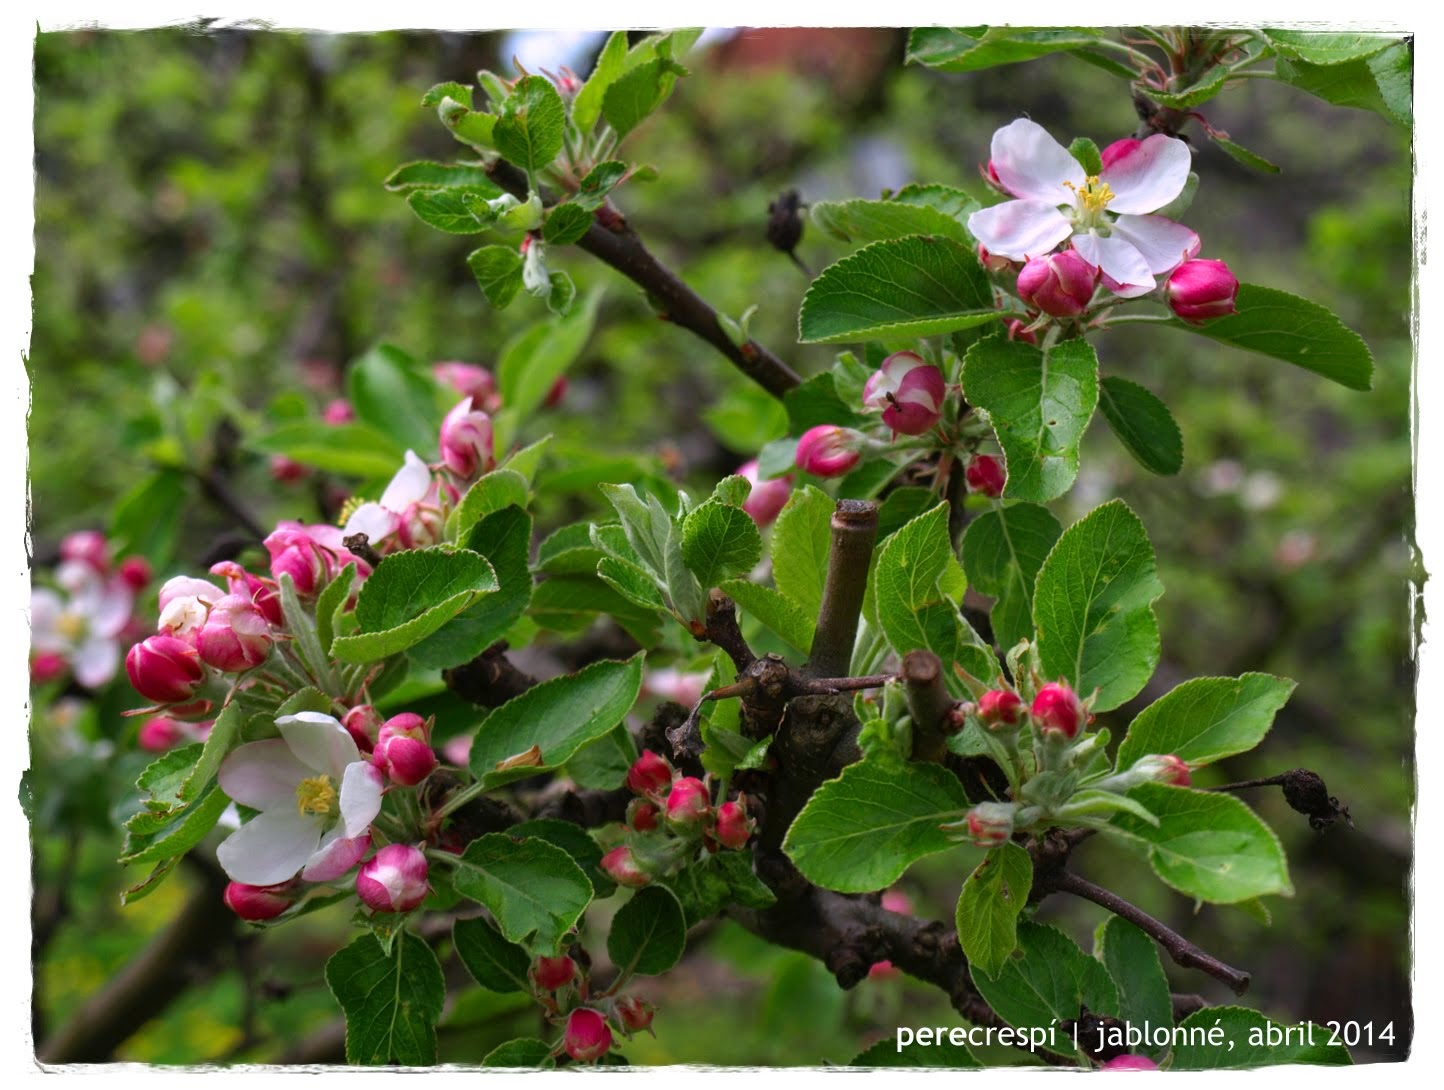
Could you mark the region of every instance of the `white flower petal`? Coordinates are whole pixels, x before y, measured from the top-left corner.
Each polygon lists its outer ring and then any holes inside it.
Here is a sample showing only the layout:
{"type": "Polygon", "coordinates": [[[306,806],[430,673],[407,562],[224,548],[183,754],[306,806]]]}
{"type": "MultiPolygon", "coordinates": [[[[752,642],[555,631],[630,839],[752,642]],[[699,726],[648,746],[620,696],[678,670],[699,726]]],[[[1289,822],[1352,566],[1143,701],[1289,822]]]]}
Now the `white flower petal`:
{"type": "Polygon", "coordinates": [[[242,805],[261,810],[297,808],[296,790],[300,782],[315,773],[296,757],[285,740],[277,738],[243,744],[222,761],[218,774],[219,784],[227,796],[242,805]]]}
{"type": "Polygon", "coordinates": [[[59,585],[72,595],[82,594],[97,589],[103,578],[89,563],[79,560],[64,560],[55,568],[54,577],[59,585]]]}
{"type": "Polygon", "coordinates": [[[1022,199],[1039,201],[1052,206],[1073,204],[1075,194],[1063,185],[1066,180],[1081,188],[1086,179],[1082,168],[1069,152],[1039,125],[1031,120],[1021,118],[994,132],[991,144],[991,161],[1000,181],[1007,190],[1022,199]]]}
{"type": "Polygon", "coordinates": [[[1197,254],[1200,244],[1198,235],[1189,228],[1161,216],[1122,215],[1112,226],[1113,235],[1122,237],[1136,248],[1148,263],[1151,274],[1162,275],[1171,272],[1186,259],[1197,254]]]}
{"type": "Polygon", "coordinates": [[[134,603],[134,593],[122,582],[116,580],[105,585],[88,605],[92,630],[106,636],[116,636],[130,619],[134,603]]]}
{"type": "Polygon", "coordinates": [[[1121,286],[1129,288],[1146,286],[1145,291],[1151,291],[1156,285],[1146,260],[1130,242],[1120,237],[1101,238],[1094,232],[1073,236],[1073,247],[1086,261],[1098,267],[1121,286]]]}
{"type": "Polygon", "coordinates": [[[110,680],[115,674],[120,661],[119,644],[110,638],[94,634],[77,648],[70,661],[77,681],[87,688],[98,688],[110,680]]]}
{"type": "Polygon", "coordinates": [[[379,501],[381,506],[391,512],[402,513],[408,507],[424,498],[432,483],[432,474],[426,464],[412,451],[407,450],[405,456],[404,465],[391,480],[379,501]]]}
{"type": "Polygon", "coordinates": [[[261,813],[222,842],[217,849],[218,862],[233,881],[260,886],[276,884],[291,879],[316,853],[321,836],[321,820],[314,815],[302,815],[294,807],[278,808],[261,813]]]}
{"type": "Polygon", "coordinates": [[[1154,134],[1113,162],[1102,172],[1100,179],[1111,188],[1114,196],[1107,209],[1116,214],[1142,214],[1152,212],[1170,203],[1183,191],[1191,165],[1191,152],[1183,141],[1161,134],[1154,134]]]}
{"type": "Polygon", "coordinates": [[[50,642],[54,642],[55,627],[64,613],[64,602],[60,595],[52,589],[42,587],[32,590],[30,607],[31,615],[32,637],[38,649],[47,650],[54,648],[40,647],[41,640],[46,639],[50,642]]]}
{"type": "Polygon", "coordinates": [[[319,849],[313,854],[301,873],[302,880],[313,882],[328,882],[340,877],[356,865],[369,848],[370,834],[351,838],[343,836],[344,829],[338,825],[322,837],[319,849]]]}
{"type": "Polygon", "coordinates": [[[1074,226],[1054,206],[1037,201],[1019,200],[1006,202],[973,212],[968,219],[968,230],[990,253],[1020,261],[1047,253],[1071,235],[1074,226]]]}
{"type": "Polygon", "coordinates": [[[380,811],[385,780],[379,769],[368,762],[358,760],[345,769],[341,781],[339,803],[346,835],[353,838],[363,834],[380,811]]]}
{"type": "Polygon", "coordinates": [[[376,544],[396,532],[400,521],[398,515],[384,508],[379,503],[369,502],[363,504],[354,511],[341,532],[343,538],[359,533],[366,533],[369,543],[376,544]]]}
{"type": "Polygon", "coordinates": [[[275,721],[286,743],[297,758],[315,772],[329,775],[338,782],[348,766],[360,759],[356,744],[349,732],[333,716],[311,711],[305,711],[279,718],[275,721]]]}

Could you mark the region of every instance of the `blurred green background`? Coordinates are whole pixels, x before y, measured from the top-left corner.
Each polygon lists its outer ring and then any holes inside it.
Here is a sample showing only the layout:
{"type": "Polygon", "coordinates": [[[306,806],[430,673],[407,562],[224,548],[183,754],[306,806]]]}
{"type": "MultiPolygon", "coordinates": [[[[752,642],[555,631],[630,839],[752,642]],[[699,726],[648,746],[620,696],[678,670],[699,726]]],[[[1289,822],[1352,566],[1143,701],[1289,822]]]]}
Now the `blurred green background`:
{"type": "MultiPolygon", "coordinates": [[[[1414,597],[1422,571],[1413,548],[1409,434],[1410,136],[1374,115],[1335,107],[1256,79],[1207,104],[1209,122],[1283,167],[1276,177],[1251,172],[1207,144],[1197,154],[1200,189],[1187,221],[1242,280],[1286,289],[1328,305],[1367,339],[1378,364],[1372,393],[1356,394],[1286,365],[1181,335],[1125,329],[1097,342],[1103,370],[1140,380],[1175,409],[1187,458],[1178,478],[1152,478],[1129,459],[1100,421],[1090,431],[1077,487],[1057,508],[1065,523],[1115,494],[1139,511],[1159,552],[1164,663],[1146,693],[1105,720],[1118,738],[1131,713],[1184,678],[1263,669],[1300,682],[1263,747],[1206,774],[1219,783],[1309,766],[1352,811],[1355,825],[1316,833],[1271,790],[1245,795],[1284,838],[1298,895],[1271,903],[1272,926],[1233,908],[1193,907],[1096,843],[1080,851],[1077,866],[1254,975],[1247,1001],[1276,1018],[1393,1022],[1396,1043],[1358,1051],[1358,1059],[1401,1058],[1411,1037],[1409,987],[1414,597]]],[[[262,520],[323,518],[333,500],[323,479],[282,487],[234,434],[319,410],[339,389],[347,362],[383,340],[421,359],[494,363],[506,340],[543,314],[525,297],[502,314],[488,308],[463,260],[474,241],[433,231],[380,183],[401,161],[456,158],[463,151],[417,102],[431,84],[507,64],[541,39],[428,33],[328,36],[181,30],[47,33],[36,38],[36,238],[30,467],[37,565],[47,562],[63,532],[108,524],[113,506],[162,459],[198,467],[220,463],[262,520]]],[[[1137,124],[1124,84],[1067,56],[955,77],[903,66],[899,31],[750,31],[699,47],[671,102],[636,137],[631,157],[660,168],[657,182],[627,185],[617,200],[651,247],[725,313],[761,304],[751,331],[804,374],[826,366],[830,350],[795,345],[795,315],[808,278],[763,239],[769,200],[793,185],[810,201],[876,193],[912,180],[980,190],[992,131],[1026,113],[1063,141],[1086,134],[1103,146],[1137,124]]],[[[32,725],[37,1040],[68,1018],[178,911],[197,878],[189,873],[127,910],[111,814],[144,763],[115,712],[134,697],[116,690],[96,704],[39,700],[32,725]]],[[[524,439],[555,433],[554,449],[617,455],[610,480],[662,472],[703,488],[783,432],[785,416],[691,335],[656,320],[638,291],[579,252],[555,255],[583,291],[606,287],[596,329],[561,406],[526,424],[524,439]]],[[[896,1026],[950,1021],[942,995],[892,976],[841,994],[820,964],[763,944],[725,921],[692,941],[686,962],[645,993],[662,1007],[655,1031],[625,1049],[634,1063],[839,1064],[896,1026]]],[[[319,914],[278,932],[247,936],[195,972],[195,984],[114,1056],[162,1063],[334,1058],[336,1012],[319,976],[326,956],[349,937],[345,914],[319,914]]],[[[447,1015],[442,1059],[472,1063],[505,1038],[537,1032],[532,1008],[472,988],[447,1015]]],[[[199,492],[148,546],[163,577],[198,565],[235,523],[199,492]]],[[[973,856],[962,851],[919,864],[902,882],[919,912],[946,917],[973,856]]],[[[545,491],[542,530],[597,508],[592,480],[545,491]]],[[[1084,941],[1102,913],[1052,898],[1042,912],[1084,941]]],[[[815,273],[847,249],[810,228],[797,251],[815,273]]],[[[1226,1003],[1230,996],[1207,978],[1168,967],[1175,988],[1226,1003]]],[[[580,72],[601,40],[573,37],[580,72]]]]}

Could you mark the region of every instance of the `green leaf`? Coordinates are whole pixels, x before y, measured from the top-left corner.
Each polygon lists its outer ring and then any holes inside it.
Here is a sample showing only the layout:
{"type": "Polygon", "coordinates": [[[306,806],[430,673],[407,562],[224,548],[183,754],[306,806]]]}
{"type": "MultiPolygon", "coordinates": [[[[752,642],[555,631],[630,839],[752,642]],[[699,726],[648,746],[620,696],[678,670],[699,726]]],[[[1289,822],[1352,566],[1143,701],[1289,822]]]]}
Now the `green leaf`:
{"type": "Polygon", "coordinates": [[[552,1047],[548,1042],[534,1038],[518,1038],[499,1045],[484,1057],[481,1064],[482,1068],[555,1068],[555,1062],[551,1054],[552,1047]]]}
{"type": "Polygon", "coordinates": [[[1053,28],[971,27],[963,28],[919,27],[912,30],[909,37],[906,60],[949,72],[963,72],[1030,60],[1055,52],[1072,50],[1089,45],[1102,36],[1101,31],[1081,28],[1053,28]]]}
{"type": "Polygon", "coordinates": [[[415,189],[408,194],[406,202],[416,216],[431,227],[449,234],[470,235],[482,233],[490,226],[471,213],[467,195],[487,201],[498,195],[492,190],[473,188],[415,189]]]}
{"type": "Polygon", "coordinates": [[[453,944],[460,959],[476,982],[483,987],[498,993],[530,993],[531,988],[528,974],[531,963],[529,955],[518,945],[507,940],[483,917],[455,920],[452,933],[453,944]]]}
{"type": "MultiPolygon", "coordinates": [[[[310,421],[280,425],[269,434],[248,440],[247,445],[258,452],[283,455],[303,464],[337,474],[369,478],[388,478],[394,474],[404,453],[388,435],[359,423],[323,427],[310,421]]],[[[184,505],[177,498],[177,511],[184,505]]]]}
{"type": "Polygon", "coordinates": [[[184,803],[192,803],[213,780],[223,760],[239,741],[241,728],[248,717],[237,700],[226,705],[215,719],[205,741],[203,750],[191,773],[179,789],[178,798],[184,803]]]}
{"type": "Polygon", "coordinates": [[[331,653],[342,662],[361,663],[376,661],[415,646],[470,606],[478,596],[499,589],[496,572],[482,555],[465,549],[452,551],[442,547],[397,552],[384,558],[360,589],[355,612],[359,633],[334,639],[331,653]]]}
{"type": "Polygon", "coordinates": [[[599,661],[576,673],[542,682],[494,710],[477,731],[468,763],[475,777],[492,787],[565,764],[582,746],[603,736],[623,720],[640,693],[643,657],[641,653],[624,662],[599,661]],[[533,746],[541,748],[541,766],[497,771],[496,764],[528,750],[533,746]]]}
{"type": "Polygon", "coordinates": [[[723,581],[718,588],[733,599],[744,613],[751,615],[783,639],[805,657],[810,651],[815,629],[816,612],[807,612],[793,600],[770,588],[739,579],[723,581]]]}
{"type": "Polygon", "coordinates": [[[672,90],[677,75],[686,73],[686,69],[669,58],[659,56],[635,67],[618,78],[607,88],[603,96],[601,111],[604,118],[615,131],[619,139],[624,138],[664,102],[672,90]]]}
{"type": "Polygon", "coordinates": [[[642,609],[665,612],[667,607],[655,579],[636,565],[616,557],[606,556],[597,562],[596,573],[600,579],[629,602],[642,609]]]}
{"type": "Polygon", "coordinates": [[[505,308],[514,298],[522,286],[523,259],[515,247],[504,245],[489,245],[473,251],[467,258],[467,263],[488,301],[498,309],[505,308]]]}
{"type": "Polygon", "coordinates": [[[1174,475],[1181,469],[1183,462],[1182,436],[1171,414],[1163,402],[1141,385],[1116,376],[1101,379],[1099,405],[1112,431],[1127,450],[1146,470],[1161,475],[1174,475]]]}
{"type": "Polygon", "coordinates": [[[345,1054],[348,1064],[427,1066],[436,1062],[436,1024],[445,1001],[445,982],[436,957],[424,941],[408,931],[402,931],[388,956],[375,936],[365,933],[330,958],[325,967],[326,982],[346,1016],[345,1054]]]}
{"type": "Polygon", "coordinates": [[[966,352],[963,375],[964,391],[969,403],[986,411],[1006,455],[1007,475],[1004,496],[1043,503],[1065,494],[1077,476],[1080,442],[1098,400],[1097,358],[1092,346],[1080,338],[1060,342],[1047,351],[997,334],[974,344],[966,352]]]}
{"type": "Polygon", "coordinates": [[[123,854],[118,861],[123,865],[157,862],[183,855],[201,841],[213,828],[231,801],[213,784],[205,788],[195,802],[165,815],[167,823],[158,830],[141,834],[137,828],[128,830],[123,854]]]}
{"type": "Polygon", "coordinates": [[[909,183],[891,195],[891,202],[929,207],[939,211],[965,225],[969,216],[980,207],[978,201],[962,189],[940,184],[927,184],[909,183]]]}
{"type": "Polygon", "coordinates": [[[542,404],[555,383],[579,358],[592,332],[601,295],[598,291],[587,297],[586,304],[563,317],[555,317],[531,327],[504,347],[497,369],[498,386],[507,413],[517,420],[525,420],[542,404]]]}
{"type": "MultiPolygon", "coordinates": [[[[1095,955],[1105,966],[1119,993],[1119,1018],[1131,1026],[1172,1027],[1173,1009],[1169,986],[1154,942],[1136,926],[1117,916],[1111,916],[1099,930],[1095,942],[1095,955]]],[[[1144,1050],[1156,1056],[1156,1050],[1146,1046],[1144,1050]]]]}
{"type": "Polygon", "coordinates": [[[176,538],[189,491],[189,477],[180,470],[162,469],[144,477],[117,501],[111,513],[109,528],[110,545],[115,556],[138,554],[144,557],[158,569],[168,566],[173,557],[176,538]]]}
{"type": "Polygon", "coordinates": [[[350,598],[357,568],[355,562],[349,562],[325,587],[317,597],[316,612],[317,638],[323,653],[330,655],[338,621],[350,598]]]}
{"type": "Polygon", "coordinates": [[[658,975],[671,969],[681,958],[685,948],[687,926],[681,905],[675,895],[663,886],[653,885],[640,890],[614,915],[607,941],[608,956],[623,974],[658,975]]]}
{"type": "Polygon", "coordinates": [[[562,148],[566,119],[566,109],[556,89],[548,79],[540,76],[525,76],[517,81],[507,99],[502,103],[492,136],[496,148],[506,159],[531,174],[550,165],[562,148]]]}
{"type": "MultiPolygon", "coordinates": [[[[811,377],[787,392],[783,398],[792,431],[800,433],[818,424],[836,424],[844,426],[857,426],[867,422],[867,418],[846,402],[837,391],[834,375],[825,372],[811,377]]],[[[792,451],[788,458],[788,469],[795,455],[796,440],[791,440],[792,451]]],[[[760,472],[767,473],[766,462],[760,457],[760,472]]]]}
{"type": "Polygon", "coordinates": [[[1093,176],[1101,174],[1102,170],[1101,154],[1095,142],[1087,137],[1078,137],[1069,146],[1069,153],[1083,168],[1086,175],[1093,176]]]}
{"type": "Polygon", "coordinates": [[[799,322],[799,339],[805,343],[834,343],[879,338],[924,337],[969,328],[996,320],[991,284],[970,247],[949,237],[912,236],[875,242],[825,269],[809,288],[803,300],[799,322]]]}
{"type": "Polygon", "coordinates": [[[555,956],[560,952],[564,937],[575,926],[593,895],[592,888],[583,871],[565,851],[537,837],[518,839],[496,832],[474,840],[455,864],[453,882],[459,893],[484,905],[491,912],[506,940],[520,944],[535,956],[555,956]]]}
{"type": "Polygon", "coordinates": [[[421,107],[426,108],[439,106],[446,98],[450,98],[467,109],[473,109],[472,87],[455,81],[447,81],[433,86],[426,92],[421,101],[421,107]]]}
{"type": "Polygon", "coordinates": [[[1175,319],[1163,327],[1187,330],[1236,347],[1285,360],[1355,390],[1370,390],[1373,362],[1366,343],[1327,309],[1283,291],[1246,284],[1240,286],[1235,314],[1209,320],[1197,327],[1175,319]]]}
{"type": "Polygon", "coordinates": [[[814,224],[841,241],[866,243],[915,235],[931,235],[955,239],[964,244],[970,243],[971,237],[963,223],[956,218],[929,206],[889,200],[823,201],[810,206],[810,215],[814,224]]]}
{"type": "Polygon", "coordinates": [[[183,804],[181,794],[204,750],[203,744],[196,743],[168,751],[148,764],[136,780],[136,786],[141,793],[150,797],[146,802],[148,808],[165,812],[180,808],[183,804]]]}
{"type": "MultiPolygon", "coordinates": [[[[608,896],[616,891],[617,885],[599,866],[603,856],[602,849],[586,830],[572,822],[556,819],[533,819],[508,828],[507,835],[514,837],[534,837],[542,839],[566,852],[581,868],[591,883],[596,897],[608,896]]],[[[627,732],[624,724],[602,739],[602,743],[609,742],[613,735],[627,732]]],[[[581,754],[601,743],[594,743],[580,751],[581,754]]],[[[635,760],[635,746],[631,757],[635,760]]],[[[620,786],[620,780],[611,787],[620,786]]]]}
{"type": "Polygon", "coordinates": [[[428,161],[419,161],[402,165],[384,180],[383,185],[392,192],[409,193],[414,191],[458,188],[471,191],[490,199],[500,196],[503,191],[491,179],[484,166],[473,164],[446,164],[428,161]]]}
{"type": "Polygon", "coordinates": [[[621,787],[629,769],[638,757],[636,744],[624,722],[599,739],[581,748],[566,765],[566,775],[580,787],[599,790],[613,790],[621,787]]]}
{"type": "Polygon", "coordinates": [[[448,530],[453,531],[458,540],[465,538],[480,519],[510,506],[525,509],[530,499],[527,479],[520,474],[508,469],[497,469],[481,477],[469,488],[449,520],[448,530]]]}
{"type": "Polygon", "coordinates": [[[842,892],[868,892],[888,887],[917,859],[956,846],[938,825],[959,819],[970,806],[961,784],[951,772],[939,764],[910,764],[885,752],[846,767],[838,779],[827,781],[814,793],[785,836],[784,851],[805,877],[821,886],[842,892]]]}
{"type": "Polygon", "coordinates": [[[710,588],[729,578],[748,573],[760,561],[762,544],[757,525],[750,515],[740,507],[709,500],[689,512],[683,523],[681,543],[682,558],[688,569],[695,574],[702,587],[710,588]]]}
{"type": "Polygon", "coordinates": [[[418,370],[411,358],[396,348],[383,344],[373,349],[347,370],[347,391],[349,400],[361,422],[388,435],[395,441],[426,459],[434,459],[438,454],[438,434],[442,416],[438,413],[434,381],[418,370]]]}
{"type": "Polygon", "coordinates": [[[921,1044],[915,1041],[899,1047],[895,1035],[876,1043],[853,1058],[847,1066],[865,1068],[979,1068],[983,1066],[968,1050],[965,1045],[943,1040],[936,1044],[921,1044]]]}
{"type": "Polygon", "coordinates": [[[603,97],[610,86],[625,70],[625,62],[628,50],[627,35],[626,31],[614,31],[609,37],[602,50],[591,74],[574,99],[571,111],[572,121],[583,135],[590,132],[601,113],[603,97]]]}
{"type": "Polygon", "coordinates": [[[1280,1024],[1253,1010],[1228,1006],[1211,1007],[1193,1013],[1178,1026],[1180,1030],[1193,1032],[1180,1034],[1180,1041],[1174,1047],[1169,1069],[1178,1071],[1252,1068],[1280,1064],[1308,1064],[1349,1065],[1353,1062],[1347,1048],[1341,1044],[1331,1043],[1333,1035],[1329,1028],[1313,1023],[1280,1024]],[[1204,1043],[1216,1026],[1231,1047],[1204,1043]]]}
{"type": "Polygon", "coordinates": [[[483,556],[493,568],[500,590],[482,597],[431,635],[410,648],[407,656],[424,668],[449,668],[471,660],[503,636],[524,613],[531,598],[533,582],[528,563],[531,531],[531,516],[516,506],[511,506],[485,516],[473,528],[465,543],[467,549],[483,556]]]}
{"type": "Polygon", "coordinates": [[[1282,81],[1332,104],[1374,112],[1399,125],[1407,127],[1412,123],[1412,55],[1406,45],[1398,44],[1370,58],[1361,58],[1330,65],[1321,65],[1280,57],[1276,60],[1275,75],[1282,81]]]}
{"type": "Polygon", "coordinates": [[[1151,605],[1164,591],[1157,575],[1153,548],[1139,519],[1122,501],[1115,500],[1097,508],[1063,533],[1037,576],[1033,608],[1042,672],[1047,678],[1064,678],[1085,699],[1098,688],[1094,711],[1112,710],[1138,693],[1156,668],[1160,653],[1158,626],[1151,605]]]}
{"type": "Polygon", "coordinates": [[[1285,857],[1275,834],[1243,803],[1229,795],[1146,782],[1132,789],[1127,796],[1142,804],[1159,819],[1156,827],[1127,812],[1119,814],[1101,831],[1145,854],[1156,875],[1165,883],[1184,894],[1209,903],[1229,904],[1268,894],[1292,895],[1285,857]]]}
{"type": "Polygon", "coordinates": [[[1037,574],[1063,531],[1056,517],[1046,508],[1034,504],[1018,503],[984,512],[968,525],[962,544],[962,560],[970,586],[997,599],[990,614],[997,645],[1006,650],[1033,634],[1033,593],[1037,574]]]}
{"type": "Polygon", "coordinates": [[[1214,134],[1211,138],[1215,144],[1236,161],[1250,168],[1266,173],[1277,174],[1282,170],[1278,165],[1229,139],[1214,134]]]}
{"type": "Polygon", "coordinates": [[[1028,922],[1018,924],[1017,935],[1023,957],[1006,959],[999,973],[973,972],[973,980],[980,994],[1001,1018],[1016,1029],[1047,1028],[1056,1020],[1077,1019],[1084,1004],[1091,1013],[1117,1016],[1119,1004],[1116,988],[1102,964],[1085,954],[1072,939],[1057,928],[1028,922]]]}
{"type": "Polygon", "coordinates": [[[773,526],[770,547],[774,582],[779,592],[792,603],[812,622],[820,608],[831,545],[831,520],[836,504],[828,495],[811,485],[803,485],[793,491],[773,526]]]}
{"type": "Polygon", "coordinates": [[[964,883],[956,908],[956,925],[961,945],[970,965],[987,974],[996,976],[1017,946],[1017,923],[1019,915],[1026,906],[1033,879],[1032,861],[1027,852],[1017,844],[1007,843],[991,850],[964,883]]]}
{"type": "Polygon", "coordinates": [[[750,383],[730,386],[715,403],[702,412],[702,417],[724,446],[735,451],[755,451],[787,434],[789,423],[787,412],[783,404],[759,386],[750,383]]]}
{"type": "Polygon", "coordinates": [[[1315,31],[1265,28],[1262,32],[1279,55],[1317,65],[1332,65],[1370,57],[1399,42],[1398,37],[1351,33],[1322,33],[1315,31]]]}
{"type": "Polygon", "coordinates": [[[1118,767],[1124,770],[1146,754],[1175,755],[1195,768],[1253,749],[1266,735],[1278,710],[1286,703],[1296,684],[1291,680],[1261,673],[1248,673],[1236,679],[1222,677],[1200,678],[1182,683],[1137,714],[1117,752],[1118,767]]]}
{"type": "Polygon", "coordinates": [[[554,207],[548,215],[543,226],[543,239],[547,244],[561,245],[570,244],[578,241],[586,234],[592,223],[593,217],[591,211],[576,203],[566,203],[554,207]]]}
{"type": "Polygon", "coordinates": [[[1227,66],[1220,65],[1207,69],[1201,79],[1187,88],[1172,92],[1159,91],[1142,85],[1142,92],[1149,99],[1174,109],[1185,110],[1210,100],[1220,93],[1226,85],[1230,73],[1227,66]]]}
{"type": "Polygon", "coordinates": [[[602,205],[612,190],[626,178],[629,168],[626,163],[615,160],[610,160],[600,163],[591,169],[581,182],[571,204],[588,211],[594,211],[602,205]]]}

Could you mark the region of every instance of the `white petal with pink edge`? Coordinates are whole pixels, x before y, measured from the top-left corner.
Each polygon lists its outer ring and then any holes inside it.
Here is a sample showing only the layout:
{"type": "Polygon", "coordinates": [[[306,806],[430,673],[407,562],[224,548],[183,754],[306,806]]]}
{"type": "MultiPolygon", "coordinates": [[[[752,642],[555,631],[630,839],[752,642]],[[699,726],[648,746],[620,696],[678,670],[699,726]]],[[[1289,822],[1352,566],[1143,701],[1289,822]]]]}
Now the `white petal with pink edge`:
{"type": "Polygon", "coordinates": [[[106,683],[115,675],[120,659],[119,645],[114,639],[96,634],[84,641],[70,658],[77,682],[88,688],[96,688],[106,683]]]}
{"type": "Polygon", "coordinates": [[[353,738],[340,722],[331,716],[313,711],[303,711],[292,715],[277,718],[276,723],[285,741],[297,758],[315,772],[329,775],[339,782],[348,766],[361,758],[353,738]]]}
{"type": "Polygon", "coordinates": [[[317,851],[321,837],[322,819],[314,815],[303,815],[293,807],[274,809],[261,813],[222,842],[216,851],[218,861],[232,881],[262,886],[280,883],[294,877],[317,851]]]}
{"type": "Polygon", "coordinates": [[[1045,254],[1070,236],[1073,230],[1073,224],[1052,205],[1032,200],[1007,201],[972,213],[968,221],[968,230],[992,254],[1020,261],[1032,256],[1045,254]]]}
{"type": "Polygon", "coordinates": [[[1081,188],[1086,179],[1082,166],[1041,125],[1021,117],[995,132],[991,144],[991,161],[1004,187],[1021,199],[1039,201],[1053,206],[1073,203],[1074,193],[1062,183],[1069,182],[1081,188]]]}
{"type": "Polygon", "coordinates": [[[424,498],[432,483],[431,472],[425,463],[412,451],[408,450],[405,455],[404,465],[391,480],[380,499],[380,505],[389,511],[400,512],[424,498]]]}
{"type": "Polygon", "coordinates": [[[1083,258],[1124,287],[1140,287],[1147,284],[1146,290],[1152,290],[1155,283],[1146,260],[1132,244],[1120,237],[1100,237],[1094,232],[1073,236],[1073,246],[1083,258]]]}
{"type": "Polygon", "coordinates": [[[1200,248],[1200,237],[1189,228],[1161,216],[1122,215],[1112,226],[1112,235],[1124,238],[1142,255],[1153,275],[1163,275],[1170,272],[1185,260],[1197,254],[1200,248]]]}
{"type": "Polygon", "coordinates": [[[345,832],[348,837],[358,837],[366,831],[381,809],[385,779],[381,771],[367,761],[357,761],[346,768],[341,778],[339,804],[345,832]]]}
{"type": "Polygon", "coordinates": [[[352,869],[366,853],[370,845],[370,833],[350,838],[343,835],[344,831],[341,826],[337,826],[322,837],[319,849],[314,853],[301,872],[302,879],[313,882],[328,882],[340,877],[352,869]]]}
{"type": "Polygon", "coordinates": [[[361,505],[350,516],[342,533],[343,538],[359,533],[366,533],[369,543],[378,543],[396,532],[400,522],[398,514],[373,501],[361,505]]]}
{"type": "Polygon", "coordinates": [[[1100,180],[1109,186],[1114,194],[1107,211],[1117,214],[1142,214],[1155,211],[1173,201],[1184,189],[1191,165],[1191,152],[1183,141],[1161,134],[1155,134],[1115,160],[1100,174],[1100,180]]]}
{"type": "Polygon", "coordinates": [[[263,811],[297,806],[296,790],[301,780],[313,775],[313,770],[299,760],[284,739],[277,738],[248,743],[239,747],[224,759],[218,773],[218,780],[224,793],[234,801],[242,805],[263,811]]]}

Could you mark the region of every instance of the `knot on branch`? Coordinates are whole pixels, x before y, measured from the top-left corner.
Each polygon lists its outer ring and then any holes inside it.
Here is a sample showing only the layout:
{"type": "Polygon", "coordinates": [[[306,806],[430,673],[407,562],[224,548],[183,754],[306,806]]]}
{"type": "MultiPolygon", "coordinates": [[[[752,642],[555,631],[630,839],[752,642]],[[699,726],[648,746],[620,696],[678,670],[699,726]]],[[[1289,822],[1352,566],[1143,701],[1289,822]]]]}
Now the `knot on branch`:
{"type": "Polygon", "coordinates": [[[504,641],[498,641],[468,663],[443,671],[442,676],[446,685],[465,700],[482,707],[498,707],[537,684],[537,680],[516,667],[506,655],[508,644],[504,641]]]}
{"type": "Polygon", "coordinates": [[[1353,823],[1348,808],[1341,805],[1338,798],[1330,795],[1325,783],[1319,775],[1308,769],[1297,768],[1282,774],[1281,783],[1284,798],[1291,808],[1308,816],[1311,829],[1322,830],[1341,818],[1352,827],[1353,823]]]}

